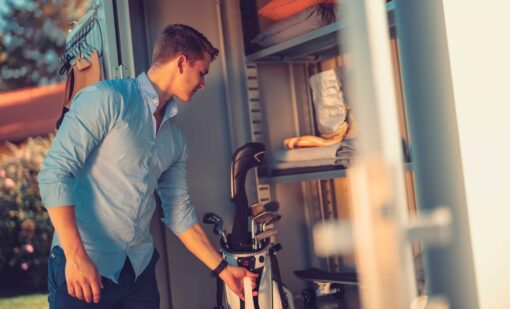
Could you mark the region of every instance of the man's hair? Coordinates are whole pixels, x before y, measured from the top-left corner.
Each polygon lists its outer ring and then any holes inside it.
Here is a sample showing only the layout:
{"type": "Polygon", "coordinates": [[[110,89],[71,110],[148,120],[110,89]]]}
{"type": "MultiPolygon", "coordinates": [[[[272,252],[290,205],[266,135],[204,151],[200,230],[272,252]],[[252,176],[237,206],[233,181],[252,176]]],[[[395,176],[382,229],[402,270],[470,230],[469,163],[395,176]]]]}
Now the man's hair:
{"type": "Polygon", "coordinates": [[[192,27],[180,24],[172,24],[167,26],[166,26],[158,36],[154,45],[152,60],[153,64],[163,63],[176,57],[180,54],[185,55],[190,61],[192,63],[196,60],[202,59],[205,51],[211,55],[211,60],[215,59],[219,52],[217,48],[215,48],[203,34],[193,28],[192,27]]]}

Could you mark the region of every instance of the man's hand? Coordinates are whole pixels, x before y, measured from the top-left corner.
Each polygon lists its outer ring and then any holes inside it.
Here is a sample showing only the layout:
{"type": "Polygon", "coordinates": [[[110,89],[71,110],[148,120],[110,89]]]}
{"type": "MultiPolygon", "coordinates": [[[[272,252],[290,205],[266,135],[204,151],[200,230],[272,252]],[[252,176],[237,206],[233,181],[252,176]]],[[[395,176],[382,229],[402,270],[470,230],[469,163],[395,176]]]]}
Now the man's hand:
{"type": "MultiPolygon", "coordinates": [[[[245,268],[229,265],[218,275],[230,289],[239,297],[244,301],[243,282],[243,277],[249,277],[252,282],[252,288],[255,289],[256,287],[256,279],[258,275],[249,271],[245,268]]],[[[257,296],[258,292],[254,292],[252,296],[257,296]]]]}
{"type": "Polygon", "coordinates": [[[100,290],[102,287],[101,278],[95,264],[86,253],[75,256],[66,259],[65,274],[67,284],[68,294],[81,300],[85,300],[88,304],[92,302],[97,303],[100,301],[100,290]]]}
{"type": "MultiPolygon", "coordinates": [[[[219,264],[222,258],[216,250],[211,244],[201,226],[197,223],[187,230],[181,233],[178,237],[188,249],[211,269],[215,269],[219,264]]],[[[218,275],[230,289],[244,301],[243,285],[243,279],[248,276],[251,280],[253,289],[256,287],[256,279],[258,275],[250,272],[244,268],[229,265],[218,275]]],[[[257,292],[253,292],[253,296],[257,296],[257,292]]]]}
{"type": "Polygon", "coordinates": [[[65,274],[69,296],[70,295],[88,303],[93,302],[98,303],[100,299],[100,287],[102,287],[99,273],[94,263],[87,254],[80,236],[76,223],[75,214],[75,210],[73,205],[66,205],[62,206],[48,208],[48,212],[49,216],[61,243],[66,259],[65,274]]]}

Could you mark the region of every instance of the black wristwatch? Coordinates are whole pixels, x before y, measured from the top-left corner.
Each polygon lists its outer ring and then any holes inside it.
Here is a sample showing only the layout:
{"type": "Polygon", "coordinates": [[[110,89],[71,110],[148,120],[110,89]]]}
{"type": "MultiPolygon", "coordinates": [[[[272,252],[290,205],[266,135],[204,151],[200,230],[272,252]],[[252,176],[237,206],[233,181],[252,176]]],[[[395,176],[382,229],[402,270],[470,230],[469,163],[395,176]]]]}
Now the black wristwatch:
{"type": "Polygon", "coordinates": [[[214,277],[218,277],[221,272],[229,265],[227,261],[224,259],[222,259],[222,260],[218,266],[213,270],[211,272],[211,276],[214,277]]]}

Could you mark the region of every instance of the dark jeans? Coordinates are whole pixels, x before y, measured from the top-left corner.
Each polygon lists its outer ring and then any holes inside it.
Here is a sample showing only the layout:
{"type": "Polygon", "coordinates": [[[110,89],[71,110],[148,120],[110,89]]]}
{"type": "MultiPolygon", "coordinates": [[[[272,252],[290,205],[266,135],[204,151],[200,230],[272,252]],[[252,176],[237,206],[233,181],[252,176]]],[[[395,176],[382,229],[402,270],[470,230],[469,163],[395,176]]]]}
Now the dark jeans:
{"type": "Polygon", "coordinates": [[[66,260],[62,248],[56,246],[51,251],[48,265],[48,286],[49,294],[48,298],[50,309],[71,309],[78,308],[139,309],[159,309],[160,300],[155,273],[155,266],[159,258],[159,254],[156,249],[149,264],[146,268],[135,281],[135,274],[129,259],[127,257],[120,276],[118,285],[106,277],[101,277],[104,288],[101,291],[101,299],[99,303],[88,303],[73,297],[68,294],[65,276],[65,268],[66,260]]]}

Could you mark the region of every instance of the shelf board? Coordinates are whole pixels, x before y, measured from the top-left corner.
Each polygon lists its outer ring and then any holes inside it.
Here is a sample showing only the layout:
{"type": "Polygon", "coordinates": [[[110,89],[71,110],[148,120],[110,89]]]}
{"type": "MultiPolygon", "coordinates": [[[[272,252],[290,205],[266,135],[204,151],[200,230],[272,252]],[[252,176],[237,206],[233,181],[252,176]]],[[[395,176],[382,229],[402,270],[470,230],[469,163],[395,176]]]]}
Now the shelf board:
{"type": "MultiPolygon", "coordinates": [[[[278,62],[319,61],[326,58],[338,55],[340,46],[339,38],[339,32],[344,26],[343,21],[338,21],[328,25],[269,47],[263,49],[259,51],[246,56],[246,63],[263,62],[278,62]]],[[[391,2],[386,3],[386,9],[389,15],[390,27],[393,23],[393,13],[395,6],[392,0],[391,2]]]]}
{"type": "MultiPolygon", "coordinates": [[[[303,181],[316,180],[326,180],[338,178],[345,178],[347,175],[347,169],[337,169],[335,170],[318,172],[302,173],[290,175],[280,176],[259,177],[259,184],[271,184],[290,183],[303,181]]],[[[404,162],[404,171],[413,171],[412,162],[404,162]]]]}
{"type": "Polygon", "coordinates": [[[310,60],[310,58],[319,58],[324,54],[338,54],[338,32],[343,26],[342,22],[340,21],[312,31],[275,45],[268,47],[245,57],[247,63],[265,61],[277,61],[282,62],[289,61],[310,60]]]}

